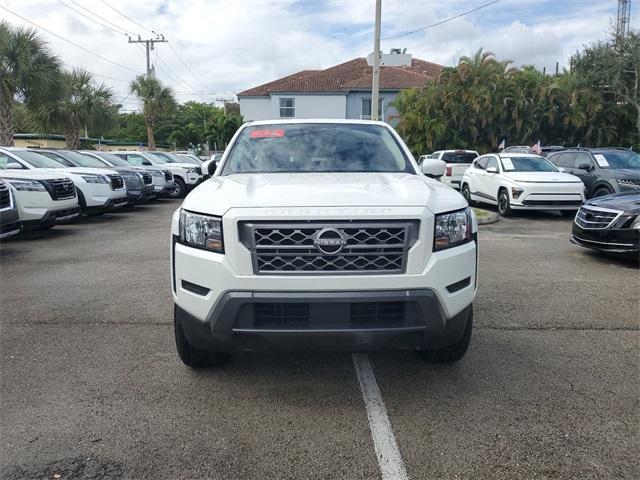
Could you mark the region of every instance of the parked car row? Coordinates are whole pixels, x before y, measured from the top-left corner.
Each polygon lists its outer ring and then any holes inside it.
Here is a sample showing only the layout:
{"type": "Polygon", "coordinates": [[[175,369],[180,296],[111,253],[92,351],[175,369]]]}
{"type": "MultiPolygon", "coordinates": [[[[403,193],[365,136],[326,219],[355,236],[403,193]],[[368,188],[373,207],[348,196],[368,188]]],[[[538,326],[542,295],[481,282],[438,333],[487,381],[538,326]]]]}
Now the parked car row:
{"type": "Polygon", "coordinates": [[[202,180],[201,167],[189,159],[162,152],[119,152],[77,151],[5,147],[0,149],[0,239],[17,234],[22,230],[47,229],[59,224],[76,220],[81,214],[97,215],[113,211],[158,197],[181,198],[202,180]]]}

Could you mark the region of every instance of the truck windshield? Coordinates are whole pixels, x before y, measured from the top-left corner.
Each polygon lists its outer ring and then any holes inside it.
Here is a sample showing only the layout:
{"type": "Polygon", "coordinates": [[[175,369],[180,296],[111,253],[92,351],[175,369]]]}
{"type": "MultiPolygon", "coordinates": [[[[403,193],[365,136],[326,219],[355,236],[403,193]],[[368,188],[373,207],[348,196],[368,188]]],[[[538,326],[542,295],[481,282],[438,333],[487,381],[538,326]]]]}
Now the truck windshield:
{"type": "Polygon", "coordinates": [[[387,128],[377,125],[353,124],[280,124],[245,127],[236,141],[222,170],[221,175],[241,173],[295,173],[318,172],[415,172],[397,142],[387,128]]]}

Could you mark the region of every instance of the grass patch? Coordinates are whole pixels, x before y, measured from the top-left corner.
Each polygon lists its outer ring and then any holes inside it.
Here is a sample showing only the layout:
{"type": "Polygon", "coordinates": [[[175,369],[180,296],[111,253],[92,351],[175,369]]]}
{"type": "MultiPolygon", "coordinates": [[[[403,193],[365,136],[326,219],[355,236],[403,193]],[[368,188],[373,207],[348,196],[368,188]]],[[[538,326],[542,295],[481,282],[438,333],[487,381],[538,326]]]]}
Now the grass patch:
{"type": "Polygon", "coordinates": [[[473,207],[472,207],[478,219],[479,218],[485,218],[490,216],[490,212],[489,212],[485,210],[473,207]]]}

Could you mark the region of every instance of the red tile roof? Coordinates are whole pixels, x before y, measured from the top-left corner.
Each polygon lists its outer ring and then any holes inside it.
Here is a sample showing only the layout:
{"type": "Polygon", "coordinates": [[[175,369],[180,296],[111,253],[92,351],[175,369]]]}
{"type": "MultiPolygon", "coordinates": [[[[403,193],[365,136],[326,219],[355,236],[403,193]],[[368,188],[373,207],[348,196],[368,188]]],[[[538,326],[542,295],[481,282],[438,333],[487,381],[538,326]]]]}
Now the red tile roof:
{"type": "MultiPolygon", "coordinates": [[[[372,67],[368,66],[366,58],[357,58],[324,70],[305,70],[241,92],[237,96],[266,96],[273,92],[337,92],[371,88],[372,76],[372,67]]],[[[429,81],[437,77],[443,67],[433,63],[418,59],[412,59],[412,65],[399,67],[391,66],[381,67],[380,74],[380,89],[400,89],[424,86],[429,81]]]]}

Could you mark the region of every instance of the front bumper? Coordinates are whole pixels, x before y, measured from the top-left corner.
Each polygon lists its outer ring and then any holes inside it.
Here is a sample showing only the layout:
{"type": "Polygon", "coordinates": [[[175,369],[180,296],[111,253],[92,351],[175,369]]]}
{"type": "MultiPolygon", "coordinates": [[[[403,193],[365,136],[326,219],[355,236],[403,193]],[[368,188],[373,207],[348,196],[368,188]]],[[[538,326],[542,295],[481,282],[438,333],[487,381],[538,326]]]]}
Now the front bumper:
{"type": "Polygon", "coordinates": [[[445,318],[437,296],[431,289],[418,290],[307,292],[260,292],[238,291],[226,292],[204,321],[197,318],[176,305],[175,314],[191,344],[201,349],[228,352],[235,350],[344,350],[411,349],[441,348],[460,340],[465,330],[471,309],[470,305],[451,318],[445,318]]]}
{"type": "Polygon", "coordinates": [[[575,244],[583,247],[610,253],[625,254],[640,254],[640,230],[634,229],[617,229],[613,228],[599,229],[583,229],[574,222],[573,226],[571,242],[575,244]]]}
{"type": "Polygon", "coordinates": [[[508,187],[510,199],[511,209],[518,210],[578,210],[584,201],[584,187],[582,183],[562,183],[558,184],[550,183],[520,183],[515,187],[508,187]],[[513,188],[521,190],[520,194],[517,199],[513,197],[513,188]]]}

